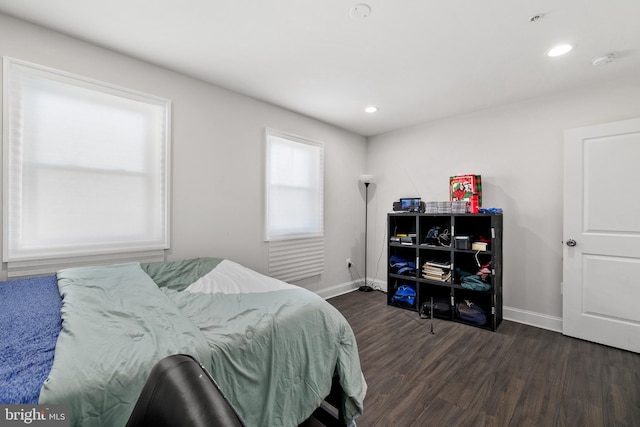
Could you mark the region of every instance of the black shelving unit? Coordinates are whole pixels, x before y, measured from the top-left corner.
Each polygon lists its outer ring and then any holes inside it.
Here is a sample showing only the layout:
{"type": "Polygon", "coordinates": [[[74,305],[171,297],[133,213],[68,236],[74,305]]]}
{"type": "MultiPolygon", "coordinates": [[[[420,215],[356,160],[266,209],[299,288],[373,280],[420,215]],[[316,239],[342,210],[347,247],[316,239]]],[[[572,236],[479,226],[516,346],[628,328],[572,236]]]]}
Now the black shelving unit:
{"type": "Polygon", "coordinates": [[[387,304],[418,312],[424,303],[436,302],[441,310],[434,310],[434,317],[463,323],[490,330],[496,331],[502,321],[503,312],[502,289],[502,240],[503,214],[439,214],[417,213],[390,213],[387,221],[389,241],[388,250],[387,304]],[[463,320],[456,306],[468,300],[484,311],[486,322],[482,324],[463,320]],[[398,288],[405,285],[415,290],[416,295],[413,304],[392,301],[398,288]],[[398,269],[390,267],[391,259],[408,261],[413,268],[398,274],[398,269]],[[472,275],[474,280],[482,280],[479,286],[462,279],[467,273],[472,275]],[[471,249],[470,244],[480,241],[486,242],[486,248],[471,249]],[[482,266],[486,266],[484,278],[477,275],[482,266]],[[442,239],[433,239],[433,230],[437,230],[442,239]]]}

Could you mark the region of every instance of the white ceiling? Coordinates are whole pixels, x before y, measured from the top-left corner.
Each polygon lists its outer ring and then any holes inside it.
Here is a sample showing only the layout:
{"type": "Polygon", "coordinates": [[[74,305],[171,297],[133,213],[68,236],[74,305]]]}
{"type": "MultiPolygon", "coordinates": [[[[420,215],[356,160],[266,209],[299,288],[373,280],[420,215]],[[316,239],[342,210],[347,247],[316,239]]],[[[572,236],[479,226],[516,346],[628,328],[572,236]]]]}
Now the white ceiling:
{"type": "Polygon", "coordinates": [[[93,0],[0,0],[0,11],[88,41],[139,58],[336,125],[365,136],[369,136],[428,121],[503,104],[640,73],[640,0],[353,0],[93,0]],[[545,52],[559,42],[575,43],[576,49],[564,57],[546,58],[545,52]],[[372,8],[367,18],[351,19],[349,10],[361,1],[372,8]],[[598,68],[591,65],[594,58],[611,53],[618,58],[612,63],[598,68]],[[380,107],[376,114],[363,113],[368,104],[380,107]],[[528,20],[537,13],[545,16],[534,24],[528,20]]]}

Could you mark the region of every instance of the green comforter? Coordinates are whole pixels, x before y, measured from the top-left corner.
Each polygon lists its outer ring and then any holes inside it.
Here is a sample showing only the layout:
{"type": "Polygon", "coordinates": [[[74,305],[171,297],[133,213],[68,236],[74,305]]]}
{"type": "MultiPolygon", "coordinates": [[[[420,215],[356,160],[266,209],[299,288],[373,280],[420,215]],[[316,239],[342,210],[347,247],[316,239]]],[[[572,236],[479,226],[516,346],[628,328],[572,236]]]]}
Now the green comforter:
{"type": "Polygon", "coordinates": [[[184,288],[221,260],[209,260],[145,266],[135,264],[69,269],[58,272],[58,285],[63,298],[63,329],[58,339],[53,368],[41,391],[40,403],[68,403],[71,408],[71,426],[124,426],[153,365],[167,355],[181,353],[193,355],[210,371],[247,426],[296,426],[309,416],[329,392],[333,370],[337,367],[342,386],[348,396],[344,403],[348,418],[353,419],[361,412],[366,386],[362,377],[355,339],[352,330],[340,313],[318,296],[301,288],[283,289],[271,292],[230,294],[188,292],[184,288]]]}

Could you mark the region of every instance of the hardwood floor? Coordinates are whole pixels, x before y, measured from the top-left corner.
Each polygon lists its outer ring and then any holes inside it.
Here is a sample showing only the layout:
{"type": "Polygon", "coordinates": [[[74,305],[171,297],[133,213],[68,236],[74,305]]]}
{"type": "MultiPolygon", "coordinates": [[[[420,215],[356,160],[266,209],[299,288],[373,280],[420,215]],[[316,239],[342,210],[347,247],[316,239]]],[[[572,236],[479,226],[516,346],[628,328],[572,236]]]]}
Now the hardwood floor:
{"type": "Polygon", "coordinates": [[[367,293],[357,291],[327,300],[347,318],[355,333],[361,357],[362,368],[368,385],[364,414],[357,421],[358,427],[453,426],[640,426],[640,355],[563,336],[558,333],[503,320],[496,333],[453,322],[433,320],[434,334],[430,333],[430,320],[422,319],[414,312],[387,306],[385,294],[379,291],[367,293]]]}

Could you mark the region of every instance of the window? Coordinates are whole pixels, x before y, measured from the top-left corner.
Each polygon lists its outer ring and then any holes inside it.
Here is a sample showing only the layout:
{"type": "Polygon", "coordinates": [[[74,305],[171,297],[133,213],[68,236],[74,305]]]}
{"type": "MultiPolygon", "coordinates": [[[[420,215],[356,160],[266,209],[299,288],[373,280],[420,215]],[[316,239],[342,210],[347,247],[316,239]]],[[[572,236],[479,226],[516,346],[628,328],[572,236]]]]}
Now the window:
{"type": "Polygon", "coordinates": [[[162,251],[169,246],[169,189],[170,101],[21,61],[4,57],[4,207],[3,258],[8,262],[144,251],[162,251]]]}
{"type": "Polygon", "coordinates": [[[323,235],[323,148],[322,144],[303,138],[270,129],[266,130],[266,233],[265,237],[266,241],[306,237],[317,237],[323,235]]]}
{"type": "Polygon", "coordinates": [[[323,144],[303,138],[270,129],[266,129],[266,151],[265,238],[269,243],[269,275],[285,281],[295,281],[322,274],[324,263],[323,212],[323,144]]]}

